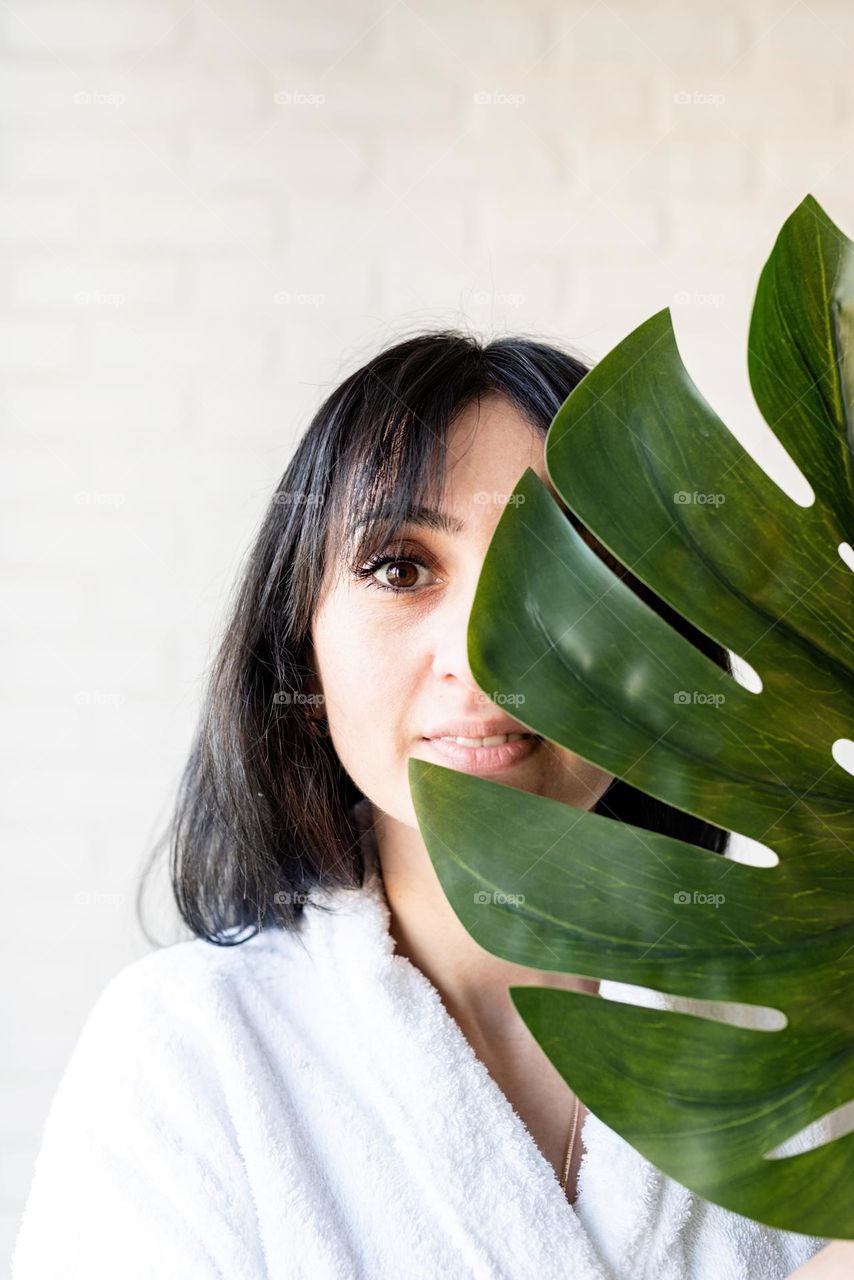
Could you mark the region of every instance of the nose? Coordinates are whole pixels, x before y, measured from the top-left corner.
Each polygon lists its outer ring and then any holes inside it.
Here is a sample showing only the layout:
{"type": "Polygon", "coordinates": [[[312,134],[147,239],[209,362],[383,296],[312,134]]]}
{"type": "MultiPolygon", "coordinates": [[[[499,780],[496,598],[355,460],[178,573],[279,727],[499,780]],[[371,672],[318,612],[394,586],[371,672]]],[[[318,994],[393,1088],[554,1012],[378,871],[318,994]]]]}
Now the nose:
{"type": "Polygon", "coordinates": [[[472,673],[467,654],[467,631],[470,614],[473,606],[477,574],[475,580],[468,588],[455,590],[447,595],[439,608],[435,610],[431,618],[432,628],[431,640],[433,652],[432,671],[435,678],[443,681],[456,680],[481,698],[483,694],[472,673]]]}

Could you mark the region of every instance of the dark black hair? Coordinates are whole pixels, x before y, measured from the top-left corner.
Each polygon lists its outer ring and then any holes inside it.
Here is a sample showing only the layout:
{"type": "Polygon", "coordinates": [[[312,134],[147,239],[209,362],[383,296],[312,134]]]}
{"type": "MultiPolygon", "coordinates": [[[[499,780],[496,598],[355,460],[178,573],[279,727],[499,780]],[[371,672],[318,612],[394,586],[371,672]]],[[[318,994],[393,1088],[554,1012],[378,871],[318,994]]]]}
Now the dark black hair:
{"type": "MultiPolygon", "coordinates": [[[[270,924],[297,929],[313,888],[361,887],[365,871],[353,806],[364,797],[342,766],[330,740],[311,732],[312,618],[330,556],[357,564],[402,523],[407,506],[442,494],[448,431],[460,412],[490,393],[507,397],[543,439],[558,408],[592,366],[585,358],[530,337],[506,336],[485,343],[461,331],[446,329],[412,336],[380,352],[341,382],[317,409],[274,493],[236,583],[224,632],[210,670],[199,720],[169,826],[155,848],[146,877],[161,847],[169,846],[171,886],[180,916],[194,935],[222,945],[235,945],[270,924]],[[358,521],[382,503],[385,509],[380,520],[358,530],[358,521]]],[[[593,811],[721,853],[726,849],[728,833],[615,779],[593,811]]],[[[587,543],[656,612],[720,667],[731,673],[728,651],[697,630],[616,561],[574,516],[567,514],[587,543]]]]}

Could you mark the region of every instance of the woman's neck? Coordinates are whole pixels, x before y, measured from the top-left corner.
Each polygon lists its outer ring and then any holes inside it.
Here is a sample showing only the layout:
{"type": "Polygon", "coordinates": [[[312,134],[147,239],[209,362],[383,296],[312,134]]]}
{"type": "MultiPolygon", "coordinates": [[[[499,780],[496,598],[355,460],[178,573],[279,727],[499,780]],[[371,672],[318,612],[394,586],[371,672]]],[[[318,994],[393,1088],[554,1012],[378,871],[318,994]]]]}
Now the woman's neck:
{"type": "Polygon", "coordinates": [[[507,988],[512,985],[539,985],[598,994],[599,981],[562,973],[531,968],[503,959],[485,950],[461,923],[447,900],[419,831],[374,809],[377,850],[391,916],[391,930],[397,954],[403,955],[428,977],[441,996],[446,1007],[477,1049],[477,1039],[494,1053],[504,1044],[510,1045],[531,1036],[512,1003],[507,988]]]}

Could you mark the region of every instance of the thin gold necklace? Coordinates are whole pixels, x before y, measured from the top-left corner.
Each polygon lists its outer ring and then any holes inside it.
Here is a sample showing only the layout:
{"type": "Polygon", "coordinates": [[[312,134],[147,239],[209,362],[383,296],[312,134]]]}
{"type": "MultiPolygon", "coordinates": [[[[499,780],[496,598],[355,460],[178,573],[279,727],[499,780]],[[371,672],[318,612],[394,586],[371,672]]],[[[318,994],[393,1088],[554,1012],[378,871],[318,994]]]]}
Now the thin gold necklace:
{"type": "Polygon", "coordinates": [[[573,1116],[572,1126],[562,1176],[560,1183],[562,1189],[565,1193],[575,1141],[580,1105],[578,1096],[576,1094],[573,1116]]]}

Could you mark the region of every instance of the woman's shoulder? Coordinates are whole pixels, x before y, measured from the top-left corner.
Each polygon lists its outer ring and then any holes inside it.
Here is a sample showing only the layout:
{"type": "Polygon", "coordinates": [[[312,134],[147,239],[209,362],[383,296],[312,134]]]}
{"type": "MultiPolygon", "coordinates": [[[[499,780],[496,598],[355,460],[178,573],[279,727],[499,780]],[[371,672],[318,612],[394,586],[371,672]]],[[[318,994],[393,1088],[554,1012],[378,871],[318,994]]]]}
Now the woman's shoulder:
{"type": "Polygon", "coordinates": [[[52,1110],[59,1112],[106,1089],[116,1102],[119,1081],[124,1082],[126,1103],[161,1085],[163,1093],[187,1091],[221,1093],[224,1079],[241,1050],[242,1033],[273,1019],[281,1025],[300,1017],[311,982],[312,960],[296,933],[280,929],[266,930],[238,944],[223,946],[198,938],[159,947],[119,968],[96,992],[82,1018],[52,1102],[52,1110]]]}
{"type": "Polygon", "coordinates": [[[109,983],[142,990],[159,985],[167,978],[187,982],[214,984],[221,981],[238,981],[250,973],[292,962],[305,952],[304,933],[298,928],[266,927],[254,933],[232,931],[222,936],[229,940],[218,943],[196,937],[156,947],[119,969],[109,983]]]}
{"type": "MultiPolygon", "coordinates": [[[[257,935],[238,945],[222,946],[196,939],[164,946],[126,964],[102,988],[84,1021],[49,1106],[16,1248],[15,1280],[52,1275],[76,1277],[114,1275],[116,1260],[130,1241],[133,1257],[121,1270],[129,1275],[237,1274],[254,1248],[255,1212],[242,1162],[237,1103],[252,1089],[243,1064],[253,1030],[271,1021],[264,992],[288,992],[294,985],[281,975],[302,955],[297,937],[279,931],[257,935]]],[[[244,1274],[263,1274],[263,1259],[247,1265],[244,1274]]]]}
{"type": "Polygon", "coordinates": [[[86,1013],[51,1100],[46,1119],[41,1160],[46,1168],[59,1165],[53,1154],[84,1146],[92,1152],[104,1149],[119,1135],[179,1134],[190,1115],[203,1107],[210,1127],[216,1116],[228,1115],[227,1099],[240,1072],[245,1043],[252,1030],[274,1020],[279,1027],[289,1022],[291,1009],[298,1010],[306,983],[287,980],[292,965],[308,963],[298,935],[279,929],[260,933],[236,945],[222,946],[197,938],[157,948],[120,968],[102,987],[86,1013]]]}
{"type": "Polygon", "coordinates": [[[255,932],[233,930],[224,944],[197,937],[159,947],[123,966],[107,981],[91,1005],[75,1049],[74,1059],[87,1058],[87,1068],[94,1060],[129,1059],[145,1043],[148,1052],[176,1058],[193,1054],[206,1042],[223,1046],[215,1057],[221,1066],[231,1044],[239,1052],[240,1029],[289,1025],[307,1032],[315,1030],[326,984],[339,982],[342,963],[351,971],[381,964],[392,946],[375,879],[359,890],[318,892],[296,928],[269,926],[255,932]]]}
{"type": "Polygon", "coordinates": [[[244,996],[257,995],[273,982],[283,992],[288,990],[288,983],[279,981],[284,970],[311,967],[312,958],[299,931],[269,927],[241,941],[218,944],[198,937],[161,946],[122,966],[103,986],[89,1011],[86,1026],[90,1033],[102,1023],[109,1026],[114,1034],[118,1026],[144,1025],[179,1018],[183,1025],[205,1017],[224,1016],[235,1003],[240,1003],[244,996]]]}

